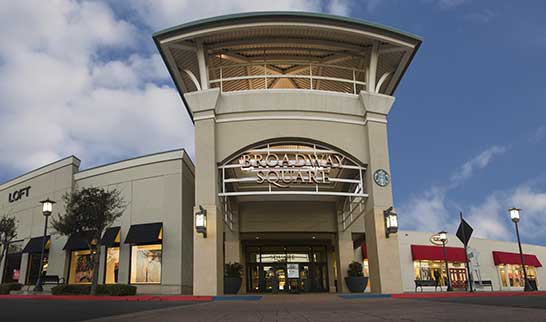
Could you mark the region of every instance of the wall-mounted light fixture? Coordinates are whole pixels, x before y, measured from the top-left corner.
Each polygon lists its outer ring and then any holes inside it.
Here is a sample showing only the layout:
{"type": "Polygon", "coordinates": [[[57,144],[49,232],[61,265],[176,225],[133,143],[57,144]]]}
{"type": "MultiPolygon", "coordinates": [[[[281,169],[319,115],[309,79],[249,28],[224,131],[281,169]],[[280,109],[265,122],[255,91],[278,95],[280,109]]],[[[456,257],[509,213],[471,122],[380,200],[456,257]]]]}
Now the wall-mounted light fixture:
{"type": "Polygon", "coordinates": [[[396,212],[394,212],[393,207],[389,207],[388,209],[384,211],[385,225],[386,238],[388,238],[390,234],[393,234],[398,232],[398,221],[396,212]]]}
{"type": "Polygon", "coordinates": [[[199,233],[203,234],[203,237],[206,238],[207,236],[207,228],[206,230],[207,222],[207,211],[200,204],[199,209],[199,210],[195,215],[195,228],[197,233],[199,233]]]}

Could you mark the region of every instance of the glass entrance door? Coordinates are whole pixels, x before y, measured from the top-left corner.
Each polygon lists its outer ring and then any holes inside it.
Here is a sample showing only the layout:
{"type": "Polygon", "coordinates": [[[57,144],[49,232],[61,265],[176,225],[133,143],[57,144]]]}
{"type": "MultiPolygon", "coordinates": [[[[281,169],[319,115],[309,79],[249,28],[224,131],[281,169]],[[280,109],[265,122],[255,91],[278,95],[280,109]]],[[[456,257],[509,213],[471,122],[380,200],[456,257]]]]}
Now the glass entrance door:
{"type": "Polygon", "coordinates": [[[246,248],[246,260],[247,288],[248,292],[271,293],[306,292],[328,292],[328,282],[326,256],[326,246],[250,246],[246,248]]]}

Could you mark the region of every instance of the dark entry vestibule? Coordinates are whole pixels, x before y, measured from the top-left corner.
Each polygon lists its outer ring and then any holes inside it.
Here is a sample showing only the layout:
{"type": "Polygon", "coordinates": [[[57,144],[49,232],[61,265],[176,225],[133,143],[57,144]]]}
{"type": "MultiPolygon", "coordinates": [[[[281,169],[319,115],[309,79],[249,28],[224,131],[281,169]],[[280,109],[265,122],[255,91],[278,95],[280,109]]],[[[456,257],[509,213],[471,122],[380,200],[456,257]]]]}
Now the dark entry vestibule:
{"type": "Polygon", "coordinates": [[[329,292],[328,282],[327,249],[325,245],[302,246],[286,245],[250,245],[245,247],[246,261],[246,275],[247,291],[254,293],[283,293],[316,292],[329,292]]]}

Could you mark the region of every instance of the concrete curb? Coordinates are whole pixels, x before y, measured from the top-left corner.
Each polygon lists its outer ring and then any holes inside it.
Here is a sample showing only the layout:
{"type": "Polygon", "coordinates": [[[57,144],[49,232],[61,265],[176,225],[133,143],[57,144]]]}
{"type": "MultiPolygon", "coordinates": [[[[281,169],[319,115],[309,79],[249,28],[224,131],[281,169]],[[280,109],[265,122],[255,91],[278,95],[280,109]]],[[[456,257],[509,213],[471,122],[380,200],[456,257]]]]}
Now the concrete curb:
{"type": "Polygon", "coordinates": [[[200,302],[204,301],[209,302],[213,300],[213,296],[138,296],[101,296],[79,295],[0,295],[0,299],[16,299],[49,300],[68,300],[91,301],[138,301],[142,302],[151,301],[193,301],[200,302]]]}

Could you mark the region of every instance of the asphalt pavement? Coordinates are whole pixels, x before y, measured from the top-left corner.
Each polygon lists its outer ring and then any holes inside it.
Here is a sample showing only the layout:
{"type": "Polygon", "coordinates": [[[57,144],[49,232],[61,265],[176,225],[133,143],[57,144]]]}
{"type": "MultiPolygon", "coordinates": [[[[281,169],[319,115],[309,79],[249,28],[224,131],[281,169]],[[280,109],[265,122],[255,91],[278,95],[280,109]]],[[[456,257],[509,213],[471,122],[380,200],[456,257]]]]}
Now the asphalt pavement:
{"type": "MultiPolygon", "coordinates": [[[[492,306],[497,306],[519,308],[528,308],[541,309],[546,310],[546,296],[498,296],[494,297],[478,297],[444,298],[440,298],[426,299],[426,301],[451,302],[454,303],[470,304],[492,306]]],[[[546,311],[544,314],[546,315],[546,311]]]]}
{"type": "Polygon", "coordinates": [[[73,322],[99,318],[110,317],[115,315],[139,312],[195,304],[195,302],[184,301],[178,302],[169,302],[151,301],[147,302],[125,301],[94,301],[72,300],[53,300],[39,299],[35,300],[19,299],[0,299],[0,322],[73,322]]]}
{"type": "Polygon", "coordinates": [[[182,322],[197,321],[216,322],[266,321],[323,322],[375,322],[398,321],[429,322],[473,321],[510,322],[525,321],[546,322],[546,296],[509,296],[407,299],[380,298],[343,299],[334,294],[308,294],[304,295],[270,295],[256,301],[229,301],[201,302],[181,301],[177,302],[159,301],[144,302],[128,301],[111,301],[0,299],[0,322],[33,322],[37,321],[68,322],[84,321],[103,322],[182,322]]]}

